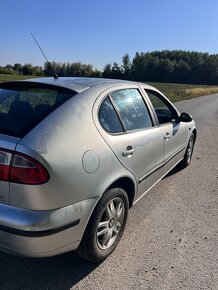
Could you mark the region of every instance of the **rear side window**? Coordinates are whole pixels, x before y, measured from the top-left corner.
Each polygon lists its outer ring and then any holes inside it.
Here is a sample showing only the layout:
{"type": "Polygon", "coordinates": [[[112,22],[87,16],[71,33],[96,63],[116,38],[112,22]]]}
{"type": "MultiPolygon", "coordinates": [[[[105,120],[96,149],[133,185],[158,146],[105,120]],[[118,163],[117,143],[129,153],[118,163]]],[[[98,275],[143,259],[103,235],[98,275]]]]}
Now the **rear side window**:
{"type": "Polygon", "coordinates": [[[102,126],[105,130],[111,133],[118,133],[123,131],[122,127],[116,112],[111,102],[107,96],[102,103],[100,108],[99,111],[99,119],[102,126]]]}
{"type": "Polygon", "coordinates": [[[25,85],[21,86],[4,86],[0,90],[0,133],[20,137],[22,137],[35,126],[52,111],[62,104],[64,102],[76,94],[74,91],[60,90],[55,88],[25,85]]]}
{"type": "Polygon", "coordinates": [[[137,89],[123,89],[125,90],[116,91],[110,94],[111,97],[123,123],[125,130],[128,131],[144,129],[151,127],[152,127],[152,123],[150,115],[146,105],[141,95],[137,89]]]}

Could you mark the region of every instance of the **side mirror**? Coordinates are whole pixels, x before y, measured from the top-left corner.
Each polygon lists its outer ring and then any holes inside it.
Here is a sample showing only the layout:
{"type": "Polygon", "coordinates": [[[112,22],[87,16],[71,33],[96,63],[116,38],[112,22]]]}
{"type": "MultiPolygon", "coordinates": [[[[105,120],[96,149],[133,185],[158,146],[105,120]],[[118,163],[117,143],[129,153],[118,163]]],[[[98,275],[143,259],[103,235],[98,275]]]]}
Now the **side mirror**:
{"type": "Polygon", "coordinates": [[[190,115],[187,113],[183,112],[183,114],[182,112],[179,118],[179,121],[182,122],[191,122],[193,120],[191,115],[190,115]]]}

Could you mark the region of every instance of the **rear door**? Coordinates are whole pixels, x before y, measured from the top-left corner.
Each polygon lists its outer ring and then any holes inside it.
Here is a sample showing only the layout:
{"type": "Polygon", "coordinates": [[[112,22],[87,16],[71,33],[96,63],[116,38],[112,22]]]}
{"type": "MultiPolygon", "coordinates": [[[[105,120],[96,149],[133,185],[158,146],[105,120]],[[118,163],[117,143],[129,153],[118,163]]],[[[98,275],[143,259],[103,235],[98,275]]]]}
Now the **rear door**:
{"type": "Polygon", "coordinates": [[[148,175],[163,162],[163,136],[160,128],[153,126],[153,120],[145,101],[140,91],[139,87],[130,87],[128,88],[121,88],[114,89],[106,94],[101,95],[96,105],[95,111],[98,116],[99,130],[105,140],[121,163],[125,167],[134,174],[140,186],[139,195],[145,192],[150,186],[145,180],[148,175]]]}

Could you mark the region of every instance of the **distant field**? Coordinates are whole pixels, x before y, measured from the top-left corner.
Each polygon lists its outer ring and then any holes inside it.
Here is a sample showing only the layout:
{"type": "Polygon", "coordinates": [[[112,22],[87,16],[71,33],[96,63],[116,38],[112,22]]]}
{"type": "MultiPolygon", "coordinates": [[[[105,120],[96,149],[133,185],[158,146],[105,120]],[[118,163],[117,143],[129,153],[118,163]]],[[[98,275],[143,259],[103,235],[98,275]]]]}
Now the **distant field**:
{"type": "Polygon", "coordinates": [[[172,102],[176,102],[178,101],[185,100],[193,98],[200,96],[208,95],[218,93],[218,86],[197,85],[182,84],[164,83],[148,83],[151,85],[155,87],[165,94],[172,102]]]}
{"type": "Polygon", "coordinates": [[[4,74],[0,74],[0,82],[9,81],[16,80],[20,80],[25,79],[34,78],[34,76],[26,76],[20,75],[4,74]]]}
{"type": "MultiPolygon", "coordinates": [[[[183,100],[190,99],[195,97],[213,94],[218,93],[218,86],[196,85],[181,84],[163,83],[148,83],[151,85],[155,87],[165,94],[172,102],[175,102],[183,100]]],[[[14,80],[19,80],[31,78],[35,78],[32,76],[13,75],[5,74],[0,74],[0,82],[14,80]]]]}

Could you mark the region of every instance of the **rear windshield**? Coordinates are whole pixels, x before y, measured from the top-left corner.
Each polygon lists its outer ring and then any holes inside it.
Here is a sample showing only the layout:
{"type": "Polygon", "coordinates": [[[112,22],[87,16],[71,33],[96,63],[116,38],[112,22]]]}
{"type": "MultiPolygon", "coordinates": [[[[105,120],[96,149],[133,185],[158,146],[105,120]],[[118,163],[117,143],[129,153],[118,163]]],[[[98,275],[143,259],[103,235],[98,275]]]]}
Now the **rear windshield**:
{"type": "Polygon", "coordinates": [[[72,91],[65,90],[54,87],[50,87],[34,85],[18,85],[14,86],[2,84],[0,87],[0,134],[4,134],[11,135],[17,137],[22,137],[25,135],[43,119],[52,111],[76,94],[76,92],[72,91]]]}

